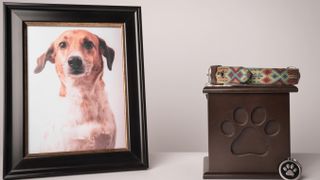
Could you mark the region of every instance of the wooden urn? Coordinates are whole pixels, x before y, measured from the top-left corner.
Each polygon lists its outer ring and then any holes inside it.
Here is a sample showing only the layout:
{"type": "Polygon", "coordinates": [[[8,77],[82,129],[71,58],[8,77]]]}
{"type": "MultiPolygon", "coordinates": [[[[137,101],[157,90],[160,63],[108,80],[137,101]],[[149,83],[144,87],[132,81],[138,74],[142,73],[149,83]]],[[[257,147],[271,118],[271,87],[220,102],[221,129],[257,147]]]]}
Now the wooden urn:
{"type": "Polygon", "coordinates": [[[290,113],[289,92],[298,92],[298,88],[294,86],[207,86],[202,90],[206,94],[208,105],[208,157],[204,157],[204,170],[203,179],[209,179],[232,178],[244,178],[248,179],[257,178],[280,178],[278,171],[279,164],[290,156],[290,113]]]}

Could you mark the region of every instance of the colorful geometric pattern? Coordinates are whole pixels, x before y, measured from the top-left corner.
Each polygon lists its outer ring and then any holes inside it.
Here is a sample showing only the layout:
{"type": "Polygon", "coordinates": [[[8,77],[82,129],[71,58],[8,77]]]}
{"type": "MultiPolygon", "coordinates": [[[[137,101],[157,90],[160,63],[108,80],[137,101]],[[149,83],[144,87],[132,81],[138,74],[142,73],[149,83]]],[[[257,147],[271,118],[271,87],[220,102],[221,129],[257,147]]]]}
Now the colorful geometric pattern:
{"type": "Polygon", "coordinates": [[[288,69],[282,68],[249,68],[249,69],[252,74],[251,78],[249,79],[248,84],[261,84],[266,85],[270,84],[277,85],[290,85],[297,84],[299,80],[300,76],[298,69],[294,69],[286,68],[288,69]]]}
{"type": "Polygon", "coordinates": [[[241,84],[264,85],[289,85],[298,84],[300,77],[299,69],[287,68],[248,68],[242,67],[220,66],[212,66],[216,67],[215,78],[216,82],[213,83],[220,84],[241,84]]]}
{"type": "Polygon", "coordinates": [[[246,83],[249,79],[251,75],[251,74],[248,69],[241,67],[222,67],[222,66],[217,68],[216,77],[217,81],[221,83],[236,84],[241,84],[246,83]]]}

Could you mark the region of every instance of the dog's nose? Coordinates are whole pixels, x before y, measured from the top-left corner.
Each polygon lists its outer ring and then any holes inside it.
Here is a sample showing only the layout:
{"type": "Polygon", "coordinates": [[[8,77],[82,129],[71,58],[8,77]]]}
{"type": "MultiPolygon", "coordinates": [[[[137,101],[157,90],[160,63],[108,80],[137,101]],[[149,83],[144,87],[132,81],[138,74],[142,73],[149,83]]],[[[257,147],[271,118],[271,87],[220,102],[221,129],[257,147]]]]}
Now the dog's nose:
{"type": "Polygon", "coordinates": [[[69,66],[74,69],[78,69],[78,68],[82,67],[82,61],[81,57],[77,56],[73,56],[69,58],[68,61],[69,66]]]}

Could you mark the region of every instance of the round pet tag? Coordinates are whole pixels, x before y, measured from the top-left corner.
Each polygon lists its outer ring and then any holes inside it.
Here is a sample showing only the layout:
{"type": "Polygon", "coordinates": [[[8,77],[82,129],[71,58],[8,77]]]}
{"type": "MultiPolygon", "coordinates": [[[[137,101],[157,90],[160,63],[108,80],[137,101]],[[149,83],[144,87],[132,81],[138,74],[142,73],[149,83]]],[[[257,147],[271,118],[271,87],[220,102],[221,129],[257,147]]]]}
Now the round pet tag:
{"type": "Polygon", "coordinates": [[[302,173],[302,168],[299,162],[296,160],[292,158],[288,158],[288,159],[282,162],[279,166],[279,173],[281,177],[285,180],[298,180],[300,177],[302,173]]]}

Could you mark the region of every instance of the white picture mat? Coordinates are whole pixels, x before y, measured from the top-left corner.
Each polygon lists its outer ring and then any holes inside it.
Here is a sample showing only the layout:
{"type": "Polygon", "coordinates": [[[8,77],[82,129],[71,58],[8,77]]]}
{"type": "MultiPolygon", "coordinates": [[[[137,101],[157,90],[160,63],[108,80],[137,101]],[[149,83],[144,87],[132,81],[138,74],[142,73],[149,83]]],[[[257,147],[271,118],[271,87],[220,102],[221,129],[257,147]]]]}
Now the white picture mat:
{"type": "Polygon", "coordinates": [[[105,58],[103,58],[104,64],[105,62],[103,79],[105,83],[105,90],[107,94],[111,108],[114,114],[117,129],[115,149],[127,148],[127,130],[125,85],[124,76],[125,78],[123,39],[123,28],[119,27],[69,27],[27,26],[28,68],[28,151],[30,154],[35,153],[40,153],[42,138],[47,128],[46,127],[52,122],[62,120],[66,115],[64,101],[63,97],[59,97],[60,82],[56,72],[54,64],[48,62],[42,72],[38,74],[34,74],[34,70],[36,66],[36,61],[39,56],[46,51],[54,40],[63,32],[67,30],[77,29],[81,29],[89,31],[106,41],[107,45],[115,50],[115,57],[112,69],[112,71],[109,71],[106,65],[105,58]]]}

